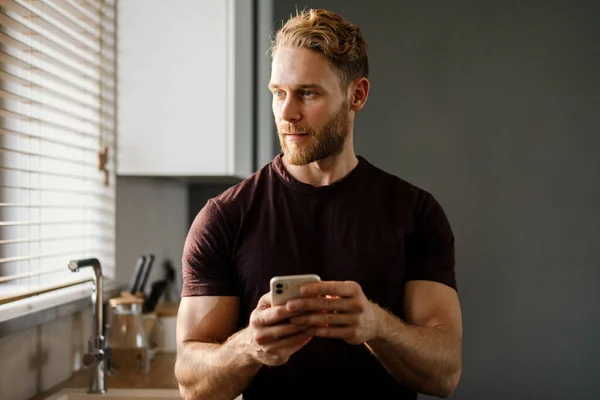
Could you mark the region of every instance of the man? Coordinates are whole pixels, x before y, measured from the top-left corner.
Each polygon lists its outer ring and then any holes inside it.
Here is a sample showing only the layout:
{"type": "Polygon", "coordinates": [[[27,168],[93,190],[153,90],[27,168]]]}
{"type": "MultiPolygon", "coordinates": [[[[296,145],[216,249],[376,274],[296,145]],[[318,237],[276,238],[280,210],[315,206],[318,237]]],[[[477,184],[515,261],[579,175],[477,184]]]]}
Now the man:
{"type": "Polygon", "coordinates": [[[277,33],[272,48],[272,73],[269,87],[273,95],[273,107],[282,153],[252,176],[208,201],[198,214],[188,234],[183,255],[183,291],[178,317],[176,375],[183,399],[232,399],[243,393],[243,399],[415,399],[419,392],[447,398],[458,384],[461,371],[462,324],[454,271],[454,237],[442,208],[429,193],[379,169],[353,152],[353,119],[365,104],[369,93],[367,44],[357,26],[326,10],[308,10],[290,19],[277,33]],[[285,306],[271,306],[268,281],[275,275],[318,273],[323,282],[306,284],[303,299],[289,300],[285,306]]]}

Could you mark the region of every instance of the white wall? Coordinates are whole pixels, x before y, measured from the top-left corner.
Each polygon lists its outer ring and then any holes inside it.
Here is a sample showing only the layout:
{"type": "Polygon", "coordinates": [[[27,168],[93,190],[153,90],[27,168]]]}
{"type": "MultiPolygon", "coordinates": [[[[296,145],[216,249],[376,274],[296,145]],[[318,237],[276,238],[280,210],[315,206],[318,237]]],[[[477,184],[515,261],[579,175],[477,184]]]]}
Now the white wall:
{"type": "Polygon", "coordinates": [[[156,258],[146,287],[149,291],[152,281],[164,278],[164,270],[162,265],[165,259],[170,259],[176,269],[177,289],[181,288],[181,259],[184,241],[189,227],[188,216],[188,203],[187,184],[182,181],[163,178],[129,177],[118,177],[116,192],[116,280],[122,284],[128,284],[138,258],[140,254],[153,253],[156,258]]]}

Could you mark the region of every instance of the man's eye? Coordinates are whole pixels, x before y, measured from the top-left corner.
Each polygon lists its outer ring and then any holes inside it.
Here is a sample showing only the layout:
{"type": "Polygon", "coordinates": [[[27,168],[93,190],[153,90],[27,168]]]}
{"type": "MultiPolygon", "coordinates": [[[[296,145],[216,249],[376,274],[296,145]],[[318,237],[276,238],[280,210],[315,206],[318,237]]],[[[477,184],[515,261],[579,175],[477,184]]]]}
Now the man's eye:
{"type": "Polygon", "coordinates": [[[273,92],[274,96],[275,96],[279,97],[283,95],[283,92],[280,90],[276,90],[273,92]]]}
{"type": "Polygon", "coordinates": [[[308,90],[305,90],[302,92],[303,96],[310,96],[314,94],[312,92],[308,90]]]}

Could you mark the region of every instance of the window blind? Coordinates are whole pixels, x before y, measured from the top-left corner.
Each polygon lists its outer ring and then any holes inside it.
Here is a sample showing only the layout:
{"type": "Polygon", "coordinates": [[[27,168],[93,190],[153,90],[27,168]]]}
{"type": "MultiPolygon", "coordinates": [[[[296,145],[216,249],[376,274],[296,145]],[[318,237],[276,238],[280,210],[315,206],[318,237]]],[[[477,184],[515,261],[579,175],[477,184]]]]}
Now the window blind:
{"type": "Polygon", "coordinates": [[[96,257],[100,260],[105,277],[114,278],[115,250],[115,187],[114,180],[115,103],[115,0],[0,0],[0,305],[9,302],[89,281],[93,275],[91,270],[72,273],[66,266],[71,259],[96,257]]]}

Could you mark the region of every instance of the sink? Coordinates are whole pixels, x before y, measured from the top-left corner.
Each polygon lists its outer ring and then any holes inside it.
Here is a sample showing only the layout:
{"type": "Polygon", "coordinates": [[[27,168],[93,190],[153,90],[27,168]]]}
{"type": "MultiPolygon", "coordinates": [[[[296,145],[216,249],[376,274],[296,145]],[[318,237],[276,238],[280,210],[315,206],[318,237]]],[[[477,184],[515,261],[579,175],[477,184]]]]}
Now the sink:
{"type": "Polygon", "coordinates": [[[181,400],[179,390],[175,389],[133,389],[135,388],[125,389],[118,388],[112,389],[108,388],[105,394],[93,394],[87,393],[87,389],[64,389],[45,399],[46,400],[92,400],[101,398],[105,398],[108,400],[116,400],[149,399],[162,399],[169,400],[174,399],[181,400]]]}

